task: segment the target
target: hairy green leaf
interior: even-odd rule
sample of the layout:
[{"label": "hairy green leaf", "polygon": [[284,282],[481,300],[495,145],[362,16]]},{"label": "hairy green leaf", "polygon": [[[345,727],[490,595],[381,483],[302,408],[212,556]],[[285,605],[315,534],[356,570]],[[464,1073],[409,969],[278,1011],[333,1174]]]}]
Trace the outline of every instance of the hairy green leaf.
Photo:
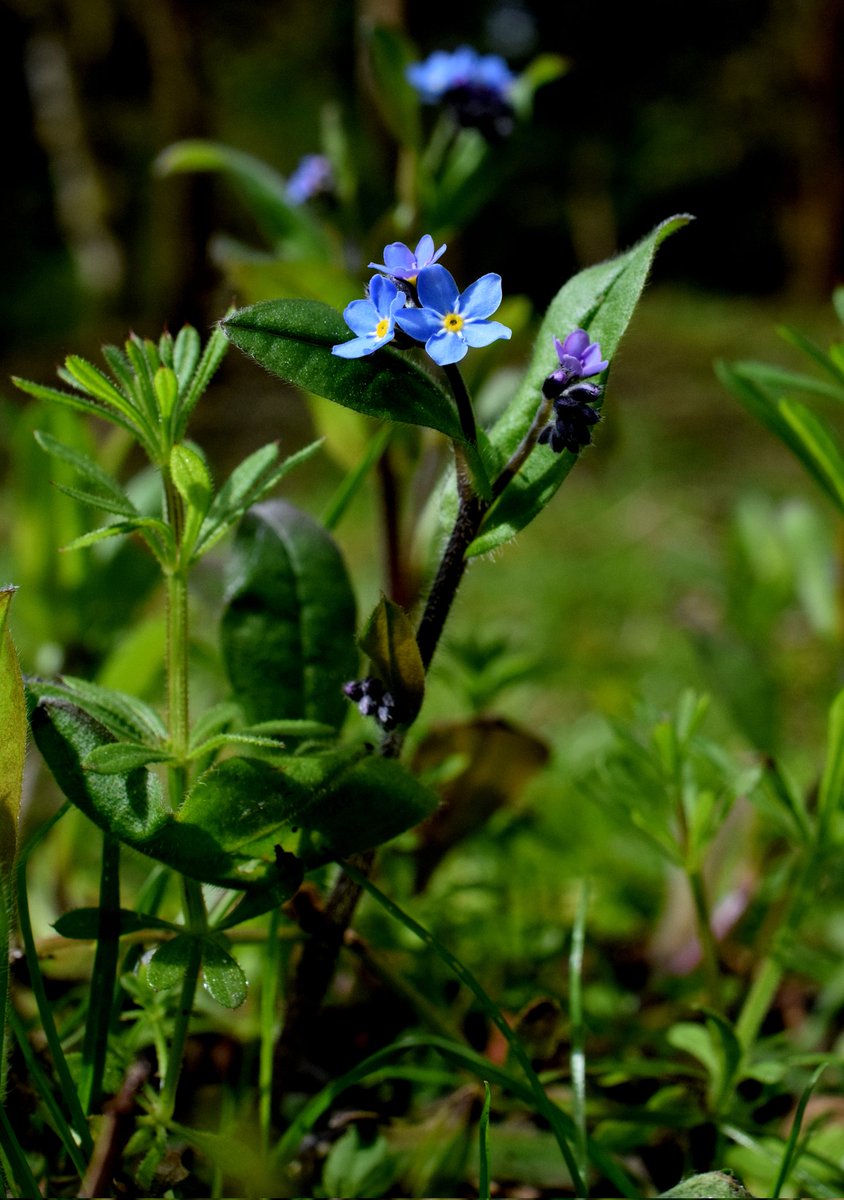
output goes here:
[{"label": "hairy green leaf", "polygon": [[339,727],[348,711],[341,684],[355,675],[357,655],[354,644],[356,614],[354,597],[342,557],[328,533],[312,518],[283,500],[266,501],[247,513],[235,538],[232,560],[232,581],[228,590],[221,630],[224,663],[235,694],[250,723],[276,719],[307,719]]},{"label": "hairy green leaf", "polygon": [[[690,216],[678,215],[663,222],[627,252],[581,272],[563,286],[552,301],[540,327],[534,354],[515,398],[489,434],[501,469],[519,446],[537,415],[543,380],[558,366],[553,337],[563,339],[576,328],[585,328],[591,339],[599,341],[603,356],[611,360],[626,329],[644,287],[658,246],[666,237],[689,222]],[[536,445],[524,465],[488,513],[480,533],[469,549],[469,556],[487,553],[507,541],[534,519],[551,500],[577,459],[567,451],[557,455],[544,445]]]},{"label": "hairy green leaf", "polygon": [[266,301],[235,312],[222,322],[222,328],[230,340],[271,372],[305,390],[372,417],[432,428],[461,443],[464,439],[453,403],[443,389],[405,355],[386,347],[364,358],[344,359],[331,354],[332,346],[350,339],[350,331],[339,313],[320,302],[301,300]]}]

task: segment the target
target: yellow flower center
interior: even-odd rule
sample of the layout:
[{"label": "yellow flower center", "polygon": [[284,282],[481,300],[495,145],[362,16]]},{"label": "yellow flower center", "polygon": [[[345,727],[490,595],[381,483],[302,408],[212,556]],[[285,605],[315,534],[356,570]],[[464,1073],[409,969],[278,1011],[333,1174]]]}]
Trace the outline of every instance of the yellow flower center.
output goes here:
[{"label": "yellow flower center", "polygon": [[382,318],[378,323],[375,330],[375,334],[376,338],[382,338],[387,334],[390,322],[388,318]]},{"label": "yellow flower center", "polygon": [[449,332],[458,333],[461,329],[464,323],[463,317],[456,313],[452,312],[447,314],[443,317],[443,324],[445,329]]}]

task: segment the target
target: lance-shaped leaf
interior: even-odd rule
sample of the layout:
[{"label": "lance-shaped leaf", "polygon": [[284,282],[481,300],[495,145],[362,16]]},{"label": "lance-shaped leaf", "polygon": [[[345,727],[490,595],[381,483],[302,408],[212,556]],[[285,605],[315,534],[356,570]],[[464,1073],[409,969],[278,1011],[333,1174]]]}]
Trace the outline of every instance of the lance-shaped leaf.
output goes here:
[{"label": "lance-shaped leaf", "polygon": [[300,388],[377,419],[396,421],[435,429],[457,442],[464,442],[456,411],[447,393],[431,377],[406,356],[386,346],[373,355],[346,360],[331,353],[332,346],[348,340],[352,334],[339,313],[321,302],[302,300],[279,300],[263,302],[237,311],[222,322],[222,328],[233,343],[273,373]]},{"label": "lance-shaped leaf", "polygon": [[[657,248],[664,239],[692,219],[684,214],[665,220],[630,250],[611,260],[586,269],[565,284],[552,301],[540,327],[534,354],[515,398],[490,432],[491,444],[498,458],[499,467],[503,467],[529,430],[539,407],[543,380],[559,365],[553,338],[563,339],[576,328],[586,328],[592,341],[599,341],[602,355],[611,360],[626,329],[645,284]],[[536,446],[517,475],[491,509],[469,551],[470,556],[486,553],[510,539],[538,515],[556,493],[577,459],[567,451],[557,455],[542,445]]]},{"label": "lance-shaped leaf", "polygon": [[370,659],[374,673],[382,682],[395,699],[397,716],[400,724],[409,724],[415,719],[422,705],[425,686],[425,672],[412,623],[402,608],[383,595],[371,616],[360,638],[360,648]]},{"label": "lance-shaped leaf", "polygon": [[[26,741],[26,714],[22,681],[16,653],[8,627],[8,614],[15,587],[0,588],[0,873],[3,879],[7,879],[17,850],[17,836]],[[8,898],[0,897],[0,903],[5,903]],[[5,1000],[0,995],[0,1004]]]},{"label": "lance-shaped leaf", "polygon": [[[53,927],[60,936],[70,939],[96,940],[100,934],[101,926],[100,909],[96,907],[84,907],[71,910],[61,916],[53,923]],[[152,930],[161,930],[178,931],[178,927],[173,923],[151,915],[120,908],[115,915],[119,936]]]},{"label": "lance-shaped leaf", "polygon": [[263,502],[246,514],[233,543],[232,574],[221,630],[224,663],[235,694],[251,723],[279,718],[306,719],[339,727],[348,711],[341,685],[356,673],[357,656],[354,645],[356,605],[344,562],[333,540],[315,520],[286,501]]}]

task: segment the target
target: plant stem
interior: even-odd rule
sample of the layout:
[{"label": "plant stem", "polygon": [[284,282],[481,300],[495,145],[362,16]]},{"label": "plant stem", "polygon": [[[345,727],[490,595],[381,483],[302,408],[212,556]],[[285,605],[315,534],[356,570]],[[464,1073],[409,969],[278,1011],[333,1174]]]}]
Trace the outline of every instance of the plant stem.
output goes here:
[{"label": "plant stem", "polygon": [[720,1011],[720,997],[721,985],[719,959],[717,945],[712,929],[710,908],[701,871],[697,869],[688,869],[687,875],[693,899],[696,917],[698,936],[701,946],[704,970],[710,1002],[715,1009]]},{"label": "plant stem", "polygon": [[584,880],[580,891],[573,930],[569,961],[569,1010],[571,1034],[570,1064],[571,1068],[573,1107],[573,1118],[576,1130],[575,1151],[580,1171],[585,1183],[587,1178],[588,1164],[588,1142],[586,1122],[586,1083],[585,1028],[582,995],[583,958],[589,894],[589,880]]},{"label": "plant stem", "polygon": [[477,431],[473,408],[467,388],[458,368],[454,363],[443,368],[454,396],[462,432],[467,441],[473,446],[477,446]]},{"label": "plant stem", "polygon": [[[171,1120],[174,1114],[177,1089],[202,958],[202,941],[198,935],[189,939],[189,952],[182,983],[178,1008],[174,1022],[172,1035],[161,1092],[161,1120],[165,1124]],[[197,932],[208,926],[200,883],[182,876],[184,899],[185,925]]]},{"label": "plant stem", "polygon": [[[168,721],[171,745],[174,754],[181,762],[186,757],[189,741],[188,637],[187,572],[180,567],[167,575],[167,665]],[[184,766],[175,767],[176,775],[171,781],[171,786],[180,783],[184,789]],[[183,796],[172,797],[179,804]]]},{"label": "plant stem", "polygon": [[492,492],[494,499],[501,495],[504,490],[515,477],[521,469],[537,442],[542,429],[547,425],[553,406],[553,399],[543,397],[537,409],[533,422],[519,445],[513,453],[507,463],[493,483]]}]

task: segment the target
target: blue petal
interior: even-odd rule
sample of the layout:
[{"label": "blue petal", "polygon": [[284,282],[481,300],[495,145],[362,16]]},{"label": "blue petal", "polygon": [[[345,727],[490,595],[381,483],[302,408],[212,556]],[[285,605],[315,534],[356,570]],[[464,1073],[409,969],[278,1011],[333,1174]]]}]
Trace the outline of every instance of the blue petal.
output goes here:
[{"label": "blue petal", "polygon": [[463,293],[460,298],[460,313],[466,318],[483,319],[492,315],[500,306],[502,299],[502,288],[500,275],[489,273],[470,285]]},{"label": "blue petal", "polygon": [[382,275],[377,275],[370,281],[369,288],[370,298],[380,318],[390,316],[390,305],[395,298],[398,290],[394,282]]},{"label": "blue petal", "polygon": [[494,321],[484,321],[480,322],[466,322],[461,332],[469,346],[474,347],[486,346],[499,339],[509,340],[511,336],[511,330],[500,322]]},{"label": "blue petal", "polygon": [[449,271],[438,263],[425,268],[419,273],[417,281],[417,292],[423,308],[430,309],[439,314],[444,314],[454,311],[458,301],[459,294],[457,286]]},{"label": "blue petal", "polygon": [[428,310],[413,308],[406,308],[397,314],[396,321],[400,328],[417,340],[425,341],[442,329],[442,321],[436,314]]},{"label": "blue petal", "polygon": [[468,353],[468,344],[464,339],[455,333],[440,328],[439,332],[430,337],[425,345],[425,350],[436,363],[441,366],[450,365],[459,361]]},{"label": "blue petal", "polygon": [[372,353],[384,343],[384,339],[376,339],[369,337],[358,337],[332,347],[332,354],[345,358],[358,358]]},{"label": "blue petal", "polygon": [[350,303],[344,311],[343,316],[350,329],[359,336],[372,333],[377,325],[380,318],[376,308],[370,300],[364,299],[359,299]]}]

